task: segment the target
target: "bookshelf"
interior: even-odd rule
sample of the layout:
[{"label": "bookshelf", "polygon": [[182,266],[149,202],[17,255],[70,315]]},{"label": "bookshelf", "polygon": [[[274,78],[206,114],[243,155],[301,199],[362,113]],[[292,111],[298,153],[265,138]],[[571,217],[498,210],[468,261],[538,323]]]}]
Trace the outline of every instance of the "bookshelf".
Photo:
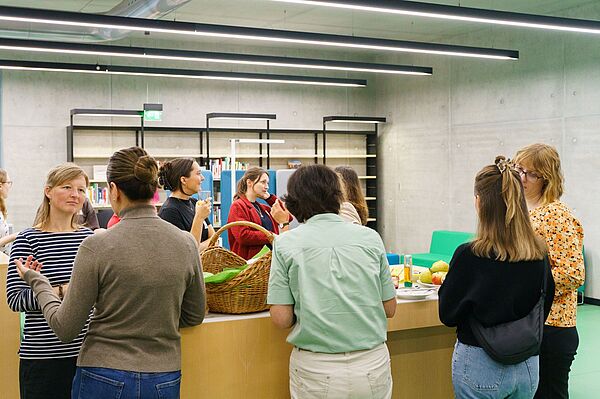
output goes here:
[{"label": "bookshelf", "polygon": [[[366,225],[378,231],[377,210],[377,161],[378,139],[378,125],[382,123],[386,123],[386,117],[344,116],[333,115],[323,117],[323,133],[322,137],[323,159],[323,163],[333,166],[343,165],[352,166],[358,173],[366,199],[369,212],[369,216]],[[362,146],[354,146],[354,152],[339,155],[337,148],[340,148],[339,142],[344,135],[351,134],[351,129],[345,133],[342,131],[328,129],[328,124],[332,123],[343,123],[349,125],[359,124],[369,126],[370,130],[358,133],[354,133],[359,135],[362,142]],[[356,168],[352,163],[357,160],[364,160],[364,169]],[[359,147],[361,153],[354,153],[359,151]],[[363,170],[364,174],[359,173]],[[330,147],[334,147],[333,151]]]},{"label": "bookshelf", "polygon": [[[224,199],[222,176],[223,164],[230,155],[230,138],[270,139],[284,139],[285,143],[274,146],[263,144],[238,144],[236,160],[242,162],[240,170],[250,166],[261,166],[268,170],[288,169],[288,161],[297,160],[303,164],[320,163],[332,166],[345,165],[354,167],[363,183],[371,219],[367,226],[377,229],[377,125],[366,130],[332,129],[323,122],[323,129],[273,129],[268,122],[263,128],[251,127],[231,127],[215,126],[217,118],[210,118],[207,127],[186,127],[142,126],[142,122],[120,125],[94,124],[84,125],[71,123],[67,128],[67,160],[81,165],[97,185],[107,184],[101,179],[94,181],[92,171],[94,165],[106,164],[113,152],[119,149],[136,145],[144,148],[159,161],[180,157],[194,158],[200,165],[207,168],[202,190],[211,191],[214,206],[211,221],[216,229],[226,220],[230,203]],[[157,205],[161,205],[169,194],[161,190]],[[211,170],[211,162],[221,162],[220,170]],[[99,210],[108,209],[108,206],[99,204],[95,207]],[[271,178],[273,190],[276,182]]]}]

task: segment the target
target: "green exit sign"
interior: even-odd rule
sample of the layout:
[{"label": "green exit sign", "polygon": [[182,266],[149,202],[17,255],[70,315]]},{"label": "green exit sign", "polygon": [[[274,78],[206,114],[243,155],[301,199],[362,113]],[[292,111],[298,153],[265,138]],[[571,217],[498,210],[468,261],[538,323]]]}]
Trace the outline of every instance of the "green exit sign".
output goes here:
[{"label": "green exit sign", "polygon": [[145,110],[144,113],[144,121],[161,121],[162,119],[162,111],[150,110]]}]

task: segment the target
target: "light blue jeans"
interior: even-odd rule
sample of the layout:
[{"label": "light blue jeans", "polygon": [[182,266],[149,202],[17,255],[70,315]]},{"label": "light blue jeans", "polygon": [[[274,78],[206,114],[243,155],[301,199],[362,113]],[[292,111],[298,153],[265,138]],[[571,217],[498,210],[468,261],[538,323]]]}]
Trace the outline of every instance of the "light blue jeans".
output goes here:
[{"label": "light blue jeans", "polygon": [[504,365],[495,361],[488,356],[482,348],[463,344],[457,340],[452,359],[452,380],[456,399],[494,399],[498,398],[523,399],[533,398],[539,382],[539,356],[533,356],[523,362],[513,365]]},{"label": "light blue jeans", "polygon": [[105,368],[78,367],[73,382],[71,397],[75,399],[145,399],[149,398],[170,399],[180,399],[180,392],[181,372],[145,373],[127,371]]}]

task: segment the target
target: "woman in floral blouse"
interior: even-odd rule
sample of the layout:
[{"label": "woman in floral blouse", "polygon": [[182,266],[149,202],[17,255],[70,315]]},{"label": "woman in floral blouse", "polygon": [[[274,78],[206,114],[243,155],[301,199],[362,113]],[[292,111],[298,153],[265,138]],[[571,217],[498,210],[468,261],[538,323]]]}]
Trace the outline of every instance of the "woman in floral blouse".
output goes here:
[{"label": "woman in floral blouse", "polygon": [[518,150],[514,162],[522,180],[533,229],[546,241],[555,284],[555,295],[550,314],[546,320],[540,358],[540,381],[535,398],[551,399],[556,398],[568,398],[568,380],[571,365],[574,359],[579,342],[576,323],[577,289],[585,282],[585,274],[582,250],[583,246],[583,227],[571,210],[559,199],[563,193],[563,177],[558,153],[554,147],[543,144],[533,144]]}]

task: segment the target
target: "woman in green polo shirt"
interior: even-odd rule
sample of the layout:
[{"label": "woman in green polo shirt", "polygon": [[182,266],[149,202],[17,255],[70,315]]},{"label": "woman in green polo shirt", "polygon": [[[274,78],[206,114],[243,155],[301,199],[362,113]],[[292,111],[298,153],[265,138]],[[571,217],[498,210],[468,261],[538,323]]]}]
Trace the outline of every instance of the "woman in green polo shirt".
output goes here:
[{"label": "woman in green polo shirt", "polygon": [[291,398],[323,397],[346,398],[353,397],[383,399],[391,398],[392,386],[389,353],[386,344],[386,317],[393,317],[396,307],[395,293],[382,240],[376,231],[366,227],[345,222],[338,214],[343,197],[338,177],[334,171],[322,164],[300,167],[289,179],[285,203],[290,212],[302,223],[299,227],[277,237],[274,243],[267,301],[271,306],[271,316],[274,323],[281,328],[293,327],[286,340],[295,346],[290,358],[290,384]]}]

